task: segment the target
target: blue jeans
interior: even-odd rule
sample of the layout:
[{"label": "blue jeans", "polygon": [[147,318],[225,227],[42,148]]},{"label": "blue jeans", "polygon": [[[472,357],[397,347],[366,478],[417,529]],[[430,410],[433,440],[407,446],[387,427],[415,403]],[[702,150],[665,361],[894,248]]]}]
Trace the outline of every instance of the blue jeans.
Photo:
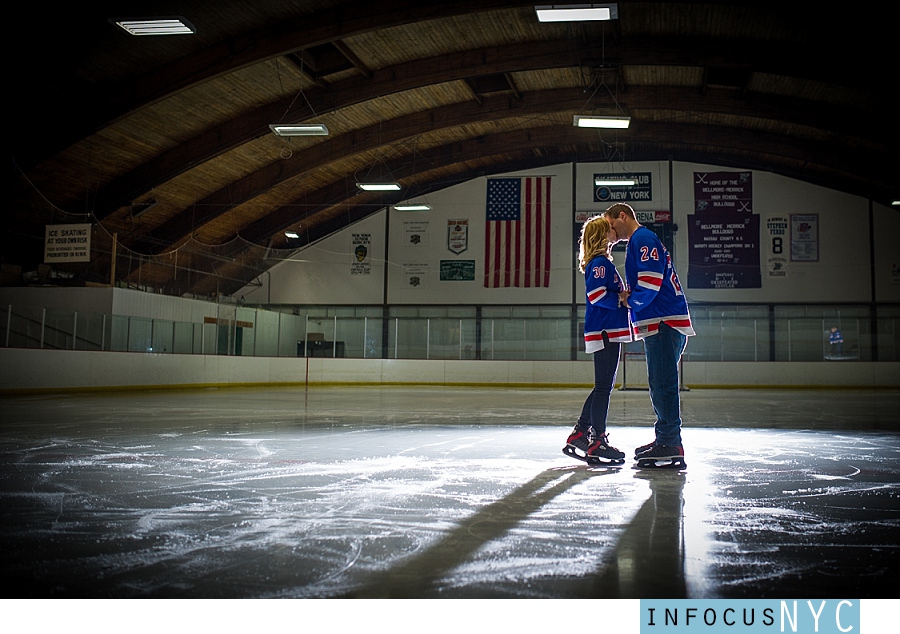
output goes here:
[{"label": "blue jeans", "polygon": [[656,439],[657,444],[669,446],[682,446],[679,387],[678,364],[686,345],[686,336],[671,327],[661,323],[657,334],[643,339],[646,358],[651,401],[657,417],[655,425]]},{"label": "blue jeans", "polygon": [[609,343],[604,333],[605,349],[593,353],[594,377],[594,387],[585,401],[579,421],[579,426],[591,426],[597,435],[605,434],[610,397],[618,367],[620,343]]}]

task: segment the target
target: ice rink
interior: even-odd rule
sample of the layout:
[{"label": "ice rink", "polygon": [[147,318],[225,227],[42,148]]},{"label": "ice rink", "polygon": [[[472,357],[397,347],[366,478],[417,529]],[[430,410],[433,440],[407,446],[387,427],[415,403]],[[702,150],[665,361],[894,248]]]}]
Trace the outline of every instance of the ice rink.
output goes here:
[{"label": "ice rink", "polygon": [[614,391],[610,411],[610,441],[630,458],[621,468],[589,467],[560,452],[588,390],[355,387],[321,387],[140,392],[15,397],[2,399],[2,550],[2,577],[15,582],[6,597],[78,598],[535,597],[685,598],[892,597],[900,556],[900,391],[695,390],[682,393],[687,471],[635,470],[630,459],[634,447],[653,440],[653,416],[647,391]]}]

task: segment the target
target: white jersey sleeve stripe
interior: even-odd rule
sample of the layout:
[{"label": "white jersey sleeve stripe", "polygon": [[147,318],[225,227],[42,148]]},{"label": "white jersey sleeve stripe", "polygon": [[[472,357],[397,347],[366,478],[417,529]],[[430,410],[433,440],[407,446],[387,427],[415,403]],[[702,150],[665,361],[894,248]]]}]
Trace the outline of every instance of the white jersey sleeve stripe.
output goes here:
[{"label": "white jersey sleeve stripe", "polygon": [[591,303],[594,304],[598,303],[601,300],[606,297],[607,293],[606,287],[599,287],[588,293],[588,298]]}]

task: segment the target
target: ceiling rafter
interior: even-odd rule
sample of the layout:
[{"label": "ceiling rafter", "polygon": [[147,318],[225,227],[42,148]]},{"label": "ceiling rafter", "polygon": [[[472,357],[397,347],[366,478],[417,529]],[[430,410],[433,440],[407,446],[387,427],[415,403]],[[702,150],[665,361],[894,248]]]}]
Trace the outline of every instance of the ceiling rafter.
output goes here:
[{"label": "ceiling rafter", "polygon": [[[600,141],[598,134],[591,135],[571,126],[550,126],[517,130],[447,144],[421,153],[416,157],[403,157],[387,162],[387,167],[399,180],[414,175],[418,171],[428,171],[421,166],[445,166],[463,164],[478,158],[527,152],[537,147],[578,146],[586,148],[616,140],[628,146],[635,144],[663,146],[679,143],[689,148],[681,157],[687,161],[699,156],[709,159],[729,159],[728,155],[710,150],[720,144],[721,130],[698,124],[648,123],[626,135],[607,134],[608,141]],[[266,217],[239,231],[241,237],[251,242],[258,242],[264,237],[279,232],[319,211],[345,204],[346,182],[340,179],[316,192],[309,192],[268,213]],[[821,168],[824,179],[830,176],[829,161],[834,162],[834,151],[820,143],[811,142],[802,144],[771,134],[748,132],[735,137],[741,143],[732,149],[747,156],[764,151],[773,157],[802,155],[809,155],[808,169]],[[358,200],[376,200],[375,208],[396,202],[389,197],[358,194],[346,199],[346,205]],[[868,153],[860,151],[841,155],[849,160],[861,161],[871,168],[873,162]],[[646,160],[646,156],[632,156],[625,150],[624,162]],[[405,198],[408,194],[404,192],[394,195],[396,201]],[[597,151],[584,150],[597,159]],[[407,187],[417,193],[415,184]],[[297,208],[307,210],[298,214]]]},{"label": "ceiling rafter", "polygon": [[[211,79],[287,53],[392,26],[506,8],[533,6],[520,0],[446,0],[440,3],[423,3],[418,0],[362,0],[329,8],[230,38],[149,70],[129,81],[119,81],[105,88],[97,87],[92,94],[86,95],[81,119],[68,128],[61,129],[51,147],[46,147],[41,154],[55,153],[135,111]],[[17,159],[24,170],[32,167],[40,157],[22,155]]]},{"label": "ceiling rafter", "polygon": [[[583,92],[577,88],[525,94],[521,101],[499,96],[489,98],[479,106],[473,103],[456,104],[411,114],[346,134],[304,150],[301,156],[289,161],[276,161],[208,195],[152,230],[153,241],[144,243],[143,248],[164,249],[231,210],[287,180],[383,145],[401,142],[409,138],[437,130],[488,120],[499,121],[507,118],[537,115],[548,110],[577,112],[584,101]],[[716,98],[707,93],[703,96],[684,88],[639,88],[632,90],[625,105],[632,111],[650,108],[654,103],[675,103],[695,114],[682,117],[696,120],[705,114],[726,113],[745,118],[764,118],[769,114],[797,104],[781,98],[771,100],[764,97],[752,103],[737,102],[725,92]],[[831,122],[838,113],[836,108],[823,106],[814,112],[798,110],[796,122],[815,128]],[[844,132],[849,136],[860,131],[849,126]],[[833,158],[840,163],[844,161],[842,156]]]},{"label": "ceiling rafter", "polygon": [[[559,68],[589,62],[600,51],[596,42],[574,50],[570,41],[550,41],[467,51],[463,53],[421,60],[375,71],[370,79],[359,75],[331,85],[327,90],[310,90],[305,96],[316,112],[325,112],[350,106],[378,96],[468,78],[474,66],[485,73],[511,73],[529,70]],[[274,121],[297,122],[309,119],[314,114],[303,100],[290,96],[203,132],[137,167],[103,187],[87,200],[73,204],[75,208],[91,208],[96,217],[101,220],[117,209],[144,195],[157,184],[239,145],[269,132],[268,124]],[[706,39],[686,42],[686,48],[667,52],[665,58],[668,65],[683,66],[698,62],[698,48],[705,51],[704,59],[711,63],[724,63],[725,58],[736,68],[738,59],[746,72],[772,72],[779,53],[771,51],[768,61],[759,58],[742,43],[728,42],[710,42]],[[652,42],[635,43],[634,48],[624,43],[609,54],[628,60],[630,65],[640,65],[639,52],[654,46]],[[788,71],[793,78],[812,79],[819,75],[806,66],[795,66]],[[802,113],[809,105],[799,100],[782,113]],[[752,93],[755,102],[775,101],[776,97]],[[848,121],[843,117],[835,117],[835,122]]]}]

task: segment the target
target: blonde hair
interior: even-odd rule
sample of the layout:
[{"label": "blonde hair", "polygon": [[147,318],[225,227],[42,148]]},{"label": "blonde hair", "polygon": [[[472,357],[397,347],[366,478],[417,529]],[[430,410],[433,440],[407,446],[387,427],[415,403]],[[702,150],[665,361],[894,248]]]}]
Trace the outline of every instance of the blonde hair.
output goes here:
[{"label": "blonde hair", "polygon": [[579,253],[578,260],[580,272],[584,273],[590,261],[599,255],[603,255],[611,259],[611,246],[608,239],[608,235],[610,228],[609,220],[603,216],[592,216],[583,225],[579,242]]}]

